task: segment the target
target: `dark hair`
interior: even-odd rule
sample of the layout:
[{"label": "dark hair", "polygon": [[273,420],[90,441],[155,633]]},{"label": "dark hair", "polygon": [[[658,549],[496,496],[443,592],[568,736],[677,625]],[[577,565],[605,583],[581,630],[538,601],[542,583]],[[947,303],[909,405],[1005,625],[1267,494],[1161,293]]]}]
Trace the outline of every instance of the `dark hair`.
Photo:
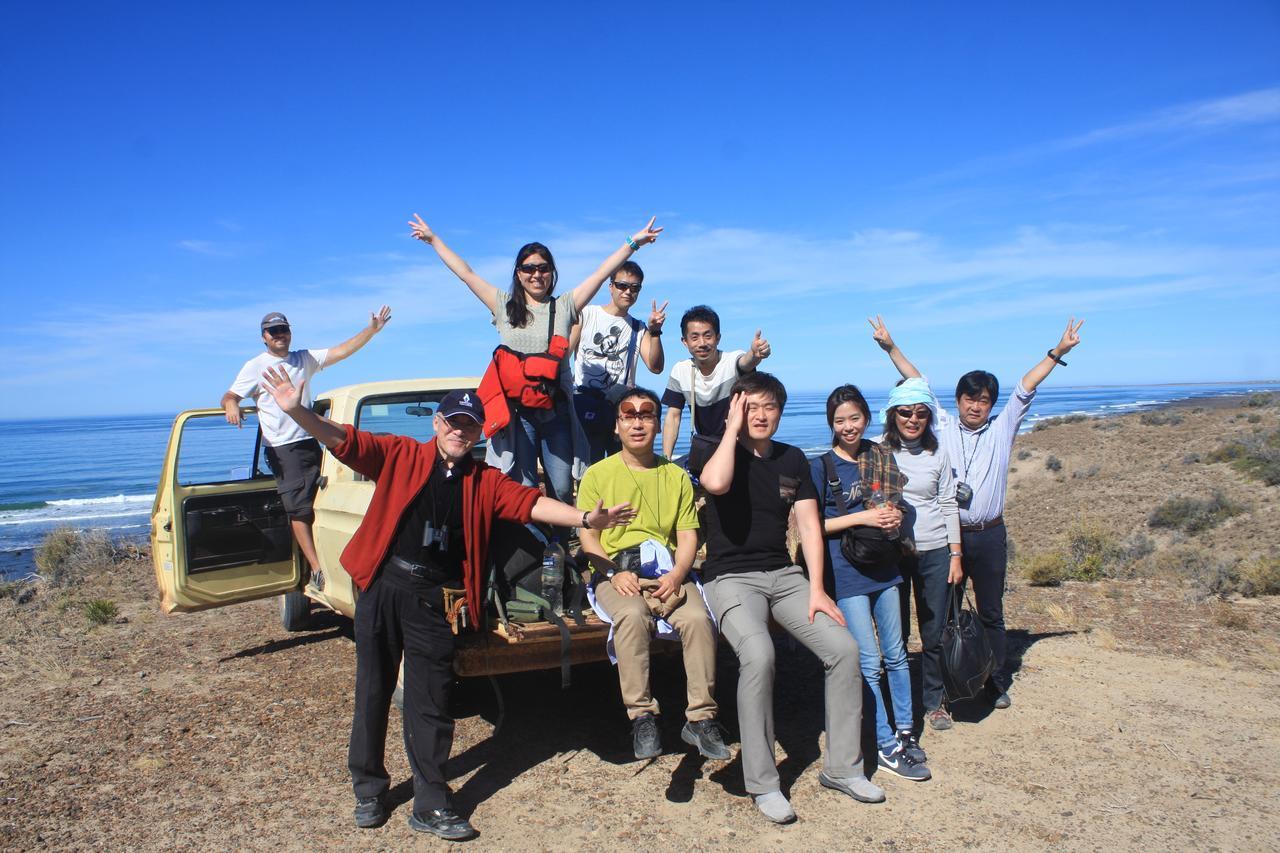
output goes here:
[{"label": "dark hair", "polygon": [[731,395],[744,394],[767,394],[773,397],[778,404],[780,409],[784,408],[787,400],[787,393],[783,384],[772,374],[760,371],[754,371],[737,378],[731,389]]},{"label": "dark hair", "polygon": [[[661,410],[661,403],[660,399],[656,393],[648,389],[637,386],[631,386],[622,391],[622,396],[618,398],[615,407],[615,420],[618,416],[623,402],[636,397],[641,397],[654,403],[655,407],[655,414],[660,414]],[[617,392],[611,390],[611,393],[619,393]]]},{"label": "dark hair", "polygon": [[869,424],[871,419],[869,406],[863,394],[855,385],[845,384],[834,389],[829,395],[826,402],[826,413],[828,425],[833,431],[832,446],[837,445],[837,440],[834,434],[834,420],[835,412],[842,404],[851,403],[860,410]]},{"label": "dark hair", "polygon": [[720,319],[717,313],[707,305],[698,305],[686,310],[681,319],[681,335],[683,339],[687,334],[687,327],[690,322],[701,322],[709,324],[716,335],[720,335]]},{"label": "dark hair", "polygon": [[[903,437],[897,423],[896,406],[891,406],[888,410],[888,416],[884,425],[882,443],[890,449],[896,451],[901,450],[903,445]],[[934,454],[938,449],[938,441],[933,428],[934,422],[933,411],[930,407],[925,428],[920,438],[920,442],[923,449]]]},{"label": "dark hair", "polygon": [[956,387],[955,396],[958,401],[963,394],[975,398],[985,390],[990,394],[992,406],[994,406],[999,396],[999,383],[997,377],[986,371],[977,370],[964,374],[959,380]]},{"label": "dark hair", "polygon": [[644,275],[642,268],[635,262],[629,260],[624,262],[616,268],[610,276],[612,281],[618,273],[627,273],[635,277],[638,283],[643,283]]},{"label": "dark hair", "polygon": [[518,278],[518,266],[533,254],[540,254],[545,258],[551,269],[551,284],[548,290],[548,296],[553,294],[558,278],[555,262],[550,250],[544,244],[532,242],[521,247],[517,254],[512,274],[512,284],[508,300],[505,307],[508,323],[515,328],[523,328],[530,321],[531,313],[526,305],[525,292]]}]

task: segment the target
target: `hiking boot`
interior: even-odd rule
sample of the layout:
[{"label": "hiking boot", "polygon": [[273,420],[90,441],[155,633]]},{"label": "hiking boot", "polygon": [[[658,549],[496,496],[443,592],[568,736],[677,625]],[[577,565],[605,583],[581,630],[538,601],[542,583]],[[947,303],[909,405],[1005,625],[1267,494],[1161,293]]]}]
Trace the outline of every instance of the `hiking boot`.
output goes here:
[{"label": "hiking boot", "polygon": [[637,759],[650,759],[661,755],[662,749],[657,723],[657,717],[652,714],[645,714],[632,721],[632,733],[634,754]]},{"label": "hiking boot", "polygon": [[818,780],[822,786],[841,792],[860,802],[867,803],[877,803],[884,802],[885,796],[883,789],[872,783],[864,776],[860,774],[854,777],[841,778],[829,776],[823,771],[818,774]]},{"label": "hiking boot", "polygon": [[709,759],[724,760],[732,757],[732,753],[724,742],[721,727],[715,719],[686,722],[681,733],[682,740],[688,744],[695,747],[702,756]]},{"label": "hiking boot", "polygon": [[780,792],[772,792],[767,794],[757,795],[753,797],[757,809],[767,818],[775,823],[784,824],[796,821],[796,815],[786,797]]},{"label": "hiking boot", "polygon": [[902,731],[897,734],[897,738],[898,744],[902,746],[904,753],[909,759],[917,764],[925,764],[928,760],[925,752],[920,746],[918,740],[911,731]]},{"label": "hiking boot", "polygon": [[1010,708],[1012,703],[1007,691],[1001,689],[990,682],[986,686],[987,695],[991,700],[994,708],[1002,710]]},{"label": "hiking boot", "polygon": [[926,714],[926,719],[930,727],[937,731],[941,731],[951,729],[953,725],[953,720],[946,708],[940,706]]},{"label": "hiking boot", "polygon": [[359,828],[376,828],[385,823],[388,817],[384,793],[376,796],[357,798],[354,811],[355,825]]},{"label": "hiking boot", "polygon": [[925,781],[931,779],[931,772],[925,764],[914,761],[908,756],[901,741],[896,741],[893,745],[885,749],[879,749],[877,753],[877,763],[879,767],[908,780],[915,781]]},{"label": "hiking boot", "polygon": [[465,840],[474,837],[478,834],[472,825],[451,807],[428,811],[421,816],[412,813],[408,819],[408,824],[413,830],[426,832],[446,840]]}]

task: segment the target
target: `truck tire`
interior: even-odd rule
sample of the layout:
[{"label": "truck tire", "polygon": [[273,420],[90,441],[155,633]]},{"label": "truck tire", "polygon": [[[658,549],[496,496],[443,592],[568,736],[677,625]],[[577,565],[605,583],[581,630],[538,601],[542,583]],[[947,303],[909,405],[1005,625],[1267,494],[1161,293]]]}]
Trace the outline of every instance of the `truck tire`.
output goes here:
[{"label": "truck tire", "polygon": [[310,624],[311,600],[302,592],[294,591],[281,595],[281,624],[286,632],[299,632],[307,629]]}]

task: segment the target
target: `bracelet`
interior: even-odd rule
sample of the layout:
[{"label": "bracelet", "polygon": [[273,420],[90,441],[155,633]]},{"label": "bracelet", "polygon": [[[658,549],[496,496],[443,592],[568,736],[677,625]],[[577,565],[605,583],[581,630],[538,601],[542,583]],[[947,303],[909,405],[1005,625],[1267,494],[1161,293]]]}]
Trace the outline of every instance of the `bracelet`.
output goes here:
[{"label": "bracelet", "polygon": [[949,557],[954,558],[962,558],[962,553],[958,552],[949,552]]},{"label": "bracelet", "polygon": [[1067,362],[1066,362],[1059,357],[1053,354],[1052,347],[1047,352],[1047,357],[1049,358],[1057,364],[1063,366],[1067,366]]},{"label": "bracelet", "polygon": [[656,331],[646,328],[647,334],[652,337],[660,337],[662,334],[662,329],[660,328]]},{"label": "bracelet", "polygon": [[636,242],[631,236],[625,236],[626,243],[633,252],[638,250],[641,247]]},{"label": "bracelet", "polygon": [[582,517],[582,522],[581,527],[584,529],[591,529],[588,520],[589,511],[584,511]]}]

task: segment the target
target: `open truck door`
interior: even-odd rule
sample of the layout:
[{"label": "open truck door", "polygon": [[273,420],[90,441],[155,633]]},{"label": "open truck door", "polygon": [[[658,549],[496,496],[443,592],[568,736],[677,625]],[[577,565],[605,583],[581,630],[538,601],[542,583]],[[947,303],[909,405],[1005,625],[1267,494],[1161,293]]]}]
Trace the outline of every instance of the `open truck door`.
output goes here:
[{"label": "open truck door", "polygon": [[152,557],[164,613],[191,612],[272,596],[298,589],[302,583],[301,560],[295,552],[290,524],[276,490],[276,482],[262,461],[262,444],[255,410],[245,409],[244,424],[240,430],[225,423],[222,408],[187,411],[178,416],[172,428],[151,515]]}]

